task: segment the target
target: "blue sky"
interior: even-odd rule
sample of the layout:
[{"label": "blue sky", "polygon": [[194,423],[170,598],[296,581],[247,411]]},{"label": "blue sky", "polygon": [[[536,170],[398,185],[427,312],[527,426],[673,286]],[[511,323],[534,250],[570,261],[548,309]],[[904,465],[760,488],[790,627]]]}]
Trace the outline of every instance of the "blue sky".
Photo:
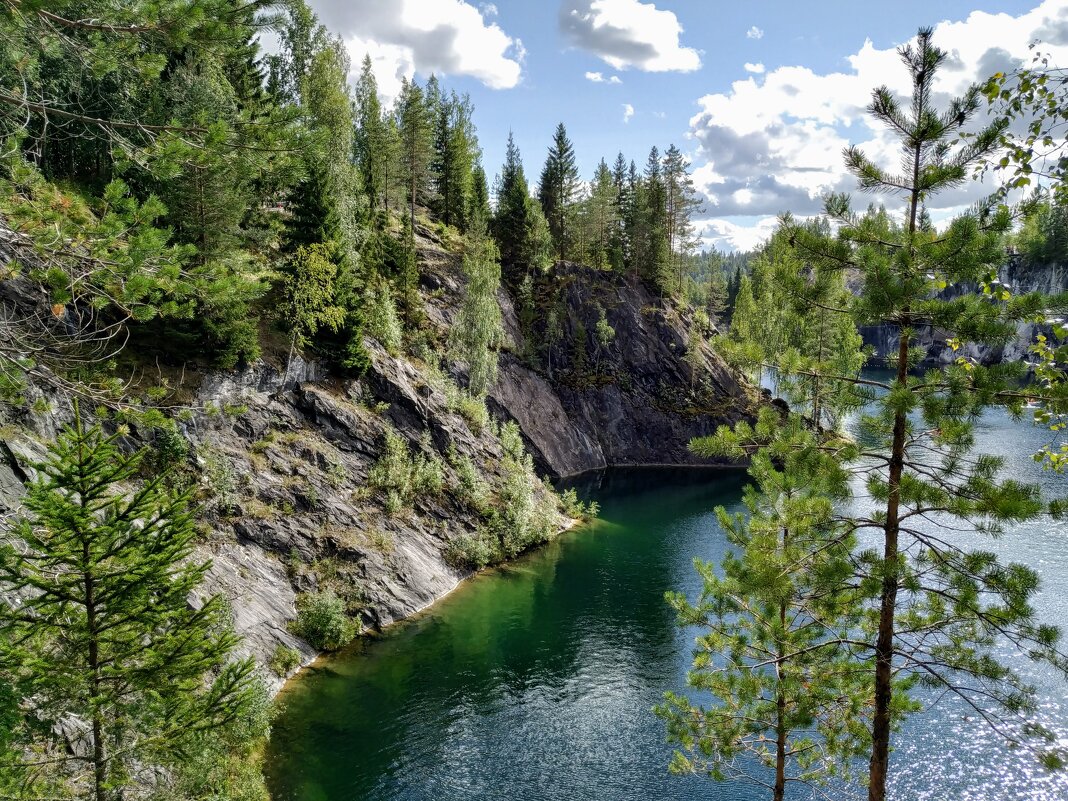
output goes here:
[{"label": "blue sky", "polygon": [[[1065,64],[1068,60],[1068,0],[997,2],[943,0],[880,2],[790,2],[759,0],[755,2],[584,0],[309,0],[325,24],[344,38],[355,67],[370,52],[385,99],[396,92],[401,76],[423,78],[435,71],[447,87],[471,94],[487,174],[499,172],[508,130],[515,134],[530,180],[535,181],[555,126],[562,120],[573,140],[583,176],[588,178],[602,155],[611,163],[618,151],[643,166],[651,146],[678,145],[690,157],[697,182],[707,199],[699,227],[706,243],[725,249],[753,247],[772,229],[777,212],[816,213],[825,192],[852,188],[841,166],[840,149],[849,142],[863,143],[871,154],[892,163],[897,160],[890,137],[865,125],[863,109],[873,87],[884,82],[902,95],[909,90],[893,50],[924,25],[936,26],[936,42],[952,54],[940,88],[948,95],[992,72],[1029,58],[1028,44],[1037,37]],[[934,217],[947,217],[982,190],[969,187],[939,201]]]}]

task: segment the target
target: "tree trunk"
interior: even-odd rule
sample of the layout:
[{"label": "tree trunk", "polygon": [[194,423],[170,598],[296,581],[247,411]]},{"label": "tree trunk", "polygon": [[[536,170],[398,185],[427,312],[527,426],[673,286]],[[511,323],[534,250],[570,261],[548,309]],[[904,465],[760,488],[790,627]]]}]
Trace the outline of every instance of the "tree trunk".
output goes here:
[{"label": "tree trunk", "polygon": [[[890,709],[892,697],[892,679],[896,602],[898,587],[897,563],[898,559],[900,484],[903,469],[906,414],[899,412],[895,417],[889,475],[889,495],[885,528],[883,566],[884,574],[881,593],[879,625],[876,645],[875,694],[875,707],[872,726],[872,751],[869,769],[869,801],[885,801],[891,727]],[[899,343],[897,383],[904,384],[907,377],[908,336],[903,333]]]},{"label": "tree trunk", "polygon": [[83,563],[85,567],[84,585],[88,640],[88,666],[91,674],[89,699],[92,708],[93,774],[94,795],[95,801],[107,801],[107,760],[101,711],[98,706],[101,690],[100,664],[94,580],[89,567],[91,560],[88,543],[83,546]]},{"label": "tree trunk", "polygon": [[[889,493],[884,531],[883,579],[881,592],[879,625],[875,651],[876,659],[874,698],[875,705],[872,726],[872,750],[869,768],[869,801],[885,801],[889,759],[889,745],[891,730],[892,673],[895,630],[896,600],[899,582],[898,571],[900,520],[900,485],[904,466],[906,414],[900,410],[895,414],[888,476]],[[896,385],[903,387],[907,383],[910,316],[910,308],[902,309],[897,365]],[[909,209],[908,248],[913,249],[919,203],[920,144],[914,147],[912,190]]]}]

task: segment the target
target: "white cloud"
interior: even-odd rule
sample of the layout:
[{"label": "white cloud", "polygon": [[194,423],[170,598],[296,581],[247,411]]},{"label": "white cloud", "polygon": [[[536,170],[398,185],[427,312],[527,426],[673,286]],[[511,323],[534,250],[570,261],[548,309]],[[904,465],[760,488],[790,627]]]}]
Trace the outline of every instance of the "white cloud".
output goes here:
[{"label": "white cloud", "polygon": [[778,218],[774,216],[766,216],[742,223],[720,218],[715,218],[702,221],[698,233],[703,248],[715,248],[722,251],[727,250],[747,251],[756,249],[773,234],[778,223]]},{"label": "white cloud", "polygon": [[587,71],[585,74],[585,78],[591,82],[598,83],[621,84],[622,82],[618,76],[612,75],[606,78],[601,72],[595,72]]},{"label": "white cloud", "polygon": [[464,0],[393,0],[387,3],[376,0],[312,0],[312,6],[330,29],[341,33],[356,70],[367,53],[371,56],[381,93],[388,101],[397,95],[402,78],[411,78],[416,72],[425,77],[432,73],[472,77],[495,89],[513,88],[520,82],[525,51],[520,40],[505,33],[497,23],[489,21],[496,13],[496,7],[489,3],[479,8]]},{"label": "white cloud", "polygon": [[482,13],[485,18],[498,16],[498,7],[492,3],[484,3],[479,6]]},{"label": "white cloud", "polygon": [[764,31],[758,27],[754,25],[746,32],[746,37],[750,39],[757,40],[761,39],[764,35]]},{"label": "white cloud", "polygon": [[593,53],[617,70],[632,68],[648,72],[693,71],[701,66],[700,54],[696,49],[683,46],[680,41],[683,28],[674,12],[657,8],[654,3],[644,3],[637,0],[565,0],[561,6],[559,16],[560,31],[571,45]]},{"label": "white cloud", "polygon": [[755,74],[763,74],[766,70],[764,64],[759,62],[755,63],[746,62],[743,66],[746,71]]},{"label": "white cloud", "polygon": [[[695,183],[706,194],[709,223],[717,222],[716,236],[741,243],[747,236],[723,225],[724,218],[745,217],[744,227],[787,210],[799,215],[820,213],[823,198],[829,191],[855,191],[856,181],[843,169],[842,148],[856,142],[875,162],[897,169],[900,159],[900,146],[889,131],[869,126],[866,108],[874,88],[883,84],[902,97],[912,92],[908,76],[894,48],[878,49],[868,40],[844,61],[847,67],[840,72],[818,73],[804,66],[783,66],[736,82],[724,93],[706,95],[698,100],[699,111],[690,121],[690,136],[697,144]],[[938,24],[933,41],[949,55],[934,85],[936,104],[941,105],[972,83],[1032,57],[1028,45],[1035,38],[1045,38],[1057,64],[1068,62],[1068,7],[1063,0],[1048,0],[1022,14],[973,12],[965,20]],[[973,200],[992,189],[969,181],[961,187],[931,198],[933,218],[944,218],[952,209]],[[758,74],[755,64],[745,64],[747,71]],[[984,111],[979,113],[979,125],[988,119]]]},{"label": "white cloud", "polygon": [[628,123],[634,115],[635,111],[634,106],[628,103],[624,103],[626,104],[622,104],[623,108],[623,120],[622,120],[624,124]]}]

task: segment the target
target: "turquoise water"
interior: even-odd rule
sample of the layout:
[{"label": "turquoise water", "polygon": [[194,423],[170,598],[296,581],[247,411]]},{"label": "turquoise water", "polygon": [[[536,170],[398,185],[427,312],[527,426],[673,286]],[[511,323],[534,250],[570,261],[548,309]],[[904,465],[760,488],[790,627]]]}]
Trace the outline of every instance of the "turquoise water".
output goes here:
[{"label": "turquoise water", "polygon": [[[612,470],[586,479],[580,489],[602,503],[602,519],[506,567],[474,578],[427,612],[306,671],[287,688],[268,754],[268,778],[276,801],[457,801],[464,799],[611,801],[744,801],[767,798],[767,790],[667,774],[669,754],[662,723],[650,710],[666,689],[683,689],[693,633],[678,630],[662,596],[666,589],[698,590],[692,558],[719,559],[726,545],[711,510],[718,504],[737,509],[744,476],[730,471]],[[944,699],[910,721],[895,740],[893,795],[899,799],[1063,801],[1068,798],[1068,777],[1044,775],[1026,753],[1008,752],[951,699]],[[994,544],[1005,557],[1038,567],[1045,581],[1036,605],[1046,620],[1068,625],[1068,544],[1060,524],[1045,520],[1016,528]],[[1061,490],[1068,479],[1040,473],[1028,455],[1041,444],[1043,433],[994,411],[983,420],[979,434],[983,449],[1009,454],[1011,472]],[[1064,718],[1068,692],[1060,679],[1027,664],[1028,677],[1039,686],[1045,713],[1054,721]]]}]

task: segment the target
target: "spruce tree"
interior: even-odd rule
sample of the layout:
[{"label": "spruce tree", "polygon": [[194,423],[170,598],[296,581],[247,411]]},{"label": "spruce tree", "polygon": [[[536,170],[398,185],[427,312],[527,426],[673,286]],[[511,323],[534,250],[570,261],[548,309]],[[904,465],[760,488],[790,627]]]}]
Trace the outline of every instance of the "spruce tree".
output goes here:
[{"label": "spruce tree", "polygon": [[473,172],[478,152],[478,146],[471,117],[473,110],[468,95],[460,96],[453,92],[447,97],[442,97],[437,115],[435,135],[435,152],[432,168],[436,194],[433,208],[436,215],[447,225],[453,225],[464,231],[470,219],[469,213],[472,207],[472,194],[475,190]]},{"label": "spruce tree", "polygon": [[193,559],[195,526],[188,495],[170,492],[162,475],[133,488],[145,454],[124,455],[119,447],[123,432],[108,436],[99,427],[87,428],[77,415],[73,426],[62,432],[37,470],[24,502],[27,516],[18,521],[0,550],[0,590],[7,601],[0,605],[0,665],[21,698],[30,699],[21,713],[45,724],[43,731],[73,717],[88,724],[89,749],[59,757],[89,768],[88,796],[96,801],[119,799],[134,780],[135,767],[175,764],[192,738],[228,725],[245,714],[253,700],[252,661],[229,661],[237,641],[222,597],[196,598],[209,564]]},{"label": "spruce tree", "polygon": [[572,229],[570,216],[579,186],[579,175],[573,146],[562,123],[558,123],[540,179],[538,195],[542,210],[548,224],[557,258],[562,260],[568,255],[575,232]]},{"label": "spruce tree", "polygon": [[600,268],[612,267],[612,254],[613,242],[617,232],[617,189],[612,173],[603,158],[596,170],[587,202],[589,209],[587,224],[590,230],[586,238],[589,244],[586,249],[586,257],[591,265]]},{"label": "spruce tree", "polygon": [[640,235],[641,240],[640,261],[636,266],[638,274],[663,292],[671,286],[669,240],[667,226],[666,208],[667,196],[659,150],[654,146],[650,151],[643,179],[637,212],[640,217]]},{"label": "spruce tree", "polygon": [[630,248],[627,233],[627,227],[626,223],[630,212],[630,199],[629,184],[627,178],[627,163],[621,151],[617,156],[612,168],[612,178],[614,186],[614,222],[610,239],[610,261],[612,269],[618,272],[624,272],[628,261]]},{"label": "spruce tree", "polygon": [[525,246],[528,234],[529,200],[529,190],[519,151],[510,131],[507,144],[505,162],[502,169],[492,230],[499,249],[502,264],[507,268],[524,268]]}]

